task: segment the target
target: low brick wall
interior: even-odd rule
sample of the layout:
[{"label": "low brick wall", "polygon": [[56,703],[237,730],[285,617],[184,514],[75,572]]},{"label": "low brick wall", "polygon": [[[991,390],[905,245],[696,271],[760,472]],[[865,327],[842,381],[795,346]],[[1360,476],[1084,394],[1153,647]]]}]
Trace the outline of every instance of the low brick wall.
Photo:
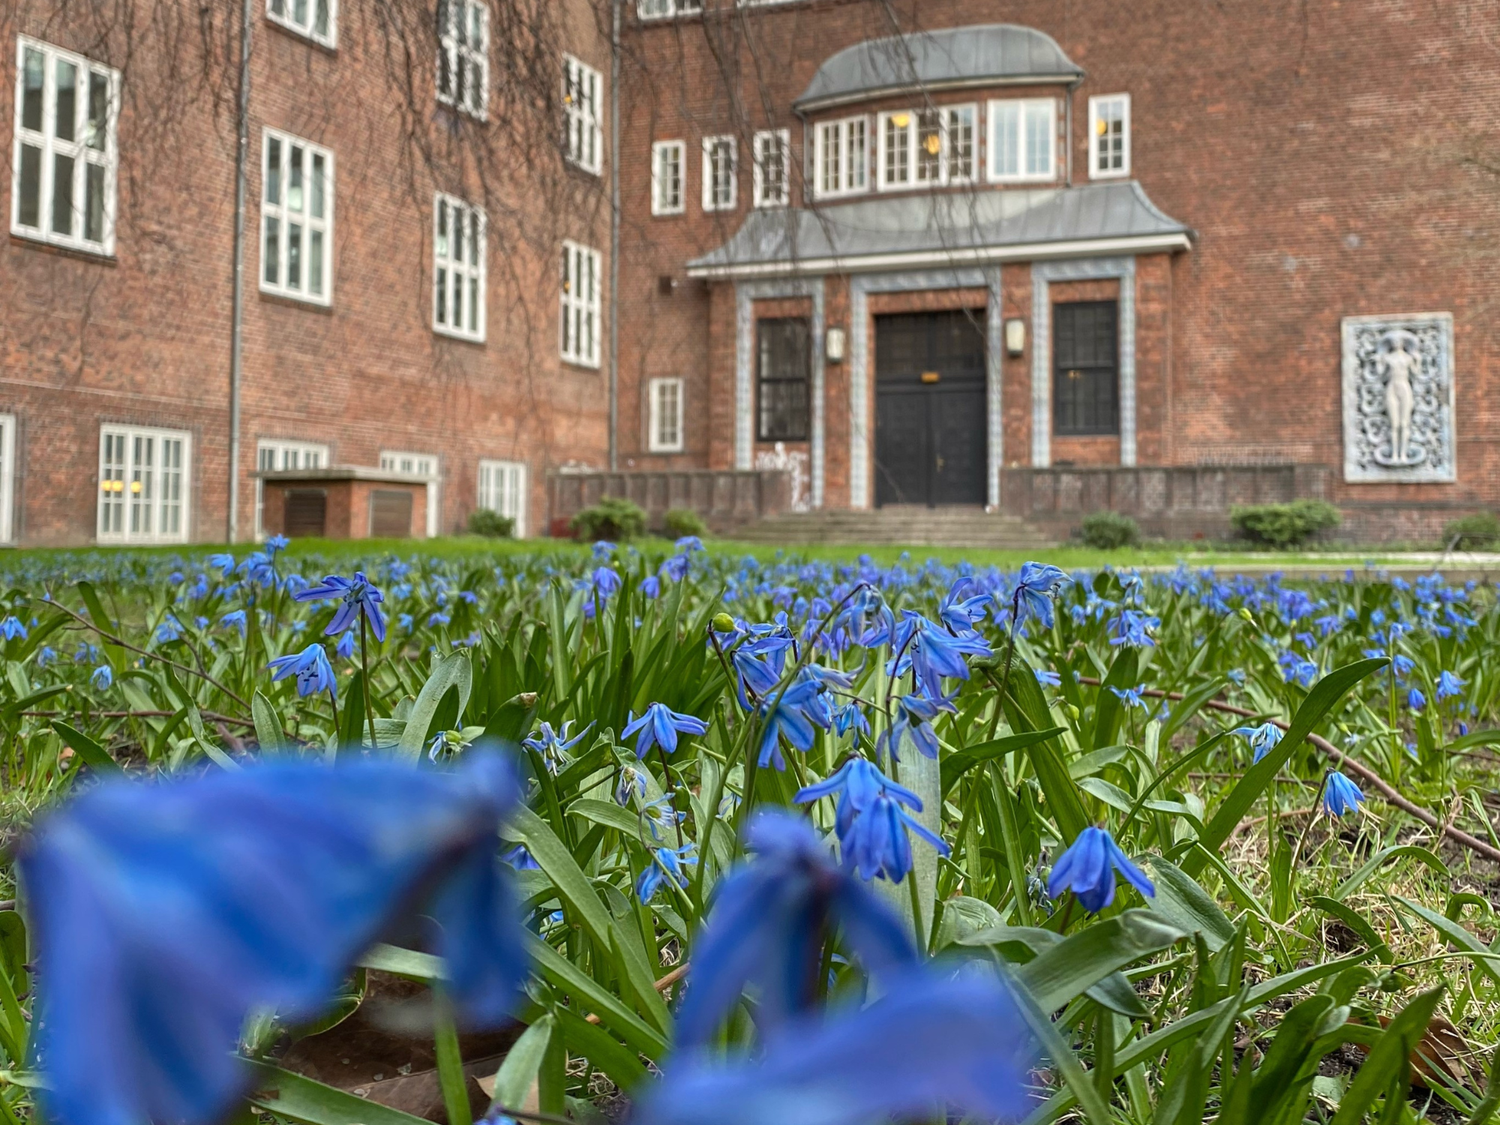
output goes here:
[{"label": "low brick wall", "polygon": [[697,513],[714,532],[720,533],[790,509],[792,494],[791,474],[781,470],[716,470],[648,471],[623,472],[557,473],[548,476],[549,529],[554,536],[570,535],[568,524],[574,515],[607,496],[631,500],[646,511],[650,530],[661,531],[667,510],[689,509]]}]

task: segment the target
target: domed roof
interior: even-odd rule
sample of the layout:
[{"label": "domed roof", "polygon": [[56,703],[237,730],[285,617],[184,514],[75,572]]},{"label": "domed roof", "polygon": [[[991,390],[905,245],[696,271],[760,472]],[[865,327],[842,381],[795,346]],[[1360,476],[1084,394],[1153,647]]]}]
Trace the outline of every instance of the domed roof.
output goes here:
[{"label": "domed roof", "polygon": [[794,107],[801,113],[916,88],[935,89],[989,85],[1071,81],[1081,78],[1085,72],[1070,60],[1052,37],[1036,29],[1010,24],[988,24],[919,32],[866,41],[840,51],[824,62]]}]

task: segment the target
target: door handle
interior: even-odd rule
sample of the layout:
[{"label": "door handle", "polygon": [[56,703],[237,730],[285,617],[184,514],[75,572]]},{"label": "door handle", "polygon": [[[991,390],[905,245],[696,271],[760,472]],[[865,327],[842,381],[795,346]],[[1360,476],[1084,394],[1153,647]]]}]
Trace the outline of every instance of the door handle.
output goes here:
[{"label": "door handle", "polygon": [[945,459],[941,456],[936,457],[936,468],[940,473],[943,469],[945,464]]}]

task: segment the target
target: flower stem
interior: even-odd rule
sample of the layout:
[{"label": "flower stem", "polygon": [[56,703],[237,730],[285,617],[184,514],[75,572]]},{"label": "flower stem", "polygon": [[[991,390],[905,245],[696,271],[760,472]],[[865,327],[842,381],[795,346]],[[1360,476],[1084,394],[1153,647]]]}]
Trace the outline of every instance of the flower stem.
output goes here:
[{"label": "flower stem", "polygon": [[335,690],[331,685],[328,691],[332,710],[333,722],[333,727],[336,740],[340,729],[338,708]]},{"label": "flower stem", "polygon": [[361,664],[365,710],[369,731],[370,747],[373,751],[376,747],[372,696],[373,688],[368,671],[368,618],[361,607],[360,619],[361,641]]}]

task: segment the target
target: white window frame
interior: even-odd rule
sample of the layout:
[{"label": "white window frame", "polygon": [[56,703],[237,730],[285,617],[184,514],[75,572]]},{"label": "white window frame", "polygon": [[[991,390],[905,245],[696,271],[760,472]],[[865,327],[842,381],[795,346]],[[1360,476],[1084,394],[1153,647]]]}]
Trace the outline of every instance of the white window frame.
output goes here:
[{"label": "white window frame", "polygon": [[[17,36],[13,156],[11,231],[20,237],[110,257],[114,255],[117,212],[118,132],[120,77],[117,70],[33,38]],[[77,76],[74,98],[73,139],[57,138],[57,71],[59,62],[75,66]],[[43,79],[40,130],[25,127],[25,59],[29,50],[42,55]],[[22,224],[21,201],[22,158],[24,149],[39,150],[36,227]],[[54,183],[58,159],[72,160],[69,231],[60,233],[53,229]],[[106,99],[102,149],[90,145],[89,105],[93,77],[104,79]],[[89,168],[100,168],[100,239],[86,238]]]},{"label": "white window frame", "polygon": [[[1131,173],[1131,99],[1128,93],[1091,96],[1088,103],[1089,173],[1091,179],[1127,178]],[[1102,134],[1099,127],[1103,122],[1100,113],[1101,108],[1111,102],[1120,106],[1121,136],[1121,164],[1119,168],[1103,169],[1099,167]]]},{"label": "white window frame", "polygon": [[601,73],[571,54],[565,54],[563,86],[564,127],[564,151],[568,162],[592,174],[599,174],[602,167],[602,110],[603,86]]},{"label": "white window frame", "polygon": [[[563,240],[563,266],[560,279],[560,319],[559,342],[561,358],[566,362],[595,369],[599,368],[601,350],[600,331],[602,296],[602,254],[594,248],[569,240]],[[586,285],[579,284],[580,276],[586,273]],[[587,262],[587,270],[581,268]]]},{"label": "white window frame", "polygon": [[[301,440],[260,439],[257,443],[257,471],[262,472],[295,469],[314,469],[326,467],[330,464],[331,451],[327,444]],[[263,511],[263,481],[257,477],[254,532],[257,539],[264,538]]]},{"label": "white window frame", "polygon": [[[941,116],[941,130],[942,140],[941,169],[942,183],[953,185],[974,184],[979,181],[981,125],[979,107],[975,102],[938,106]],[[953,165],[954,145],[954,115],[968,111],[970,135],[969,168],[967,174],[954,175]]]},{"label": "white window frame", "polygon": [[[99,543],[178,543],[188,541],[191,516],[192,438],[186,431],[108,423],[100,426],[98,465],[99,496],[96,519],[96,538]],[[166,442],[180,442],[174,497],[169,494],[161,462]],[[140,476],[143,467],[137,462],[144,441],[151,441],[149,479]],[[171,507],[176,506],[177,528],[162,530],[163,516],[168,515]],[[109,456],[115,449],[108,439],[119,439],[118,458]],[[142,503],[132,498],[143,492],[149,494]],[[118,508],[107,498],[119,494]],[[117,476],[108,471],[117,464],[121,475]],[[118,529],[109,516],[118,514]]]},{"label": "white window frame", "polygon": [[479,508],[490,510],[513,520],[513,536],[518,539],[525,537],[527,529],[528,485],[528,467],[525,462],[495,459],[481,459],[478,464],[478,489],[477,504]]},{"label": "white window frame", "polygon": [[12,543],[16,541],[14,513],[14,495],[17,463],[16,415],[8,413],[0,413],[0,543]]},{"label": "white window frame", "polygon": [[[917,113],[907,108],[882,112],[876,117],[877,159],[877,189],[881,191],[909,191],[918,185],[915,177],[916,135],[918,131]],[[888,166],[892,158],[904,153],[905,159],[906,179],[895,179],[890,174],[891,170]],[[889,125],[905,133],[904,140],[899,147],[892,144],[887,135]],[[905,118],[905,124],[901,125],[900,118]]]},{"label": "white window frame", "polygon": [[[992,182],[1006,183],[1025,182],[1047,182],[1056,180],[1058,167],[1057,102],[1055,98],[990,100],[987,107],[987,177]],[[1028,124],[1032,114],[1043,111],[1045,122],[1044,128],[1048,144],[1048,158],[1045,170],[1027,172],[1027,144]],[[1000,166],[1001,148],[998,136],[1002,114],[1008,113],[1012,106],[1017,116],[1017,163],[1015,172],[1003,171]]]},{"label": "white window frame", "polygon": [[[864,193],[869,190],[870,161],[869,119],[865,114],[851,117],[817,123],[814,127],[814,174],[813,193],[818,198],[833,198]],[[828,143],[831,136],[838,143],[838,158],[833,167],[832,186],[827,185],[829,165]],[[860,158],[857,168],[853,157],[857,150]],[[857,146],[854,138],[858,133]]]},{"label": "white window frame", "polygon": [[[757,208],[779,208],[789,206],[791,191],[791,152],[790,131],[786,129],[757,131],[753,138],[753,205]],[[768,191],[764,172],[771,153],[778,153],[781,170],[780,191]]]},{"label": "white window frame", "polygon": [[[299,137],[264,127],[262,137],[260,213],[256,239],[258,250],[257,275],[261,292],[322,306],[331,305],[333,294],[334,221],[336,180],[334,155],[330,150]],[[293,288],[289,282],[290,244],[293,219],[301,226],[305,244],[299,251],[299,287]],[[312,293],[308,284],[311,274],[311,249],[314,233],[322,233],[322,293]],[[299,147],[303,155],[302,183],[303,205],[295,209],[291,206],[291,154]],[[278,246],[276,281],[268,281],[266,274],[267,222],[276,219]],[[323,157],[325,167],[323,195],[324,215],[319,219],[311,214],[315,197],[314,172],[317,157]],[[277,202],[267,201],[270,184],[269,160],[273,140],[279,145],[280,170],[276,187]]]},{"label": "white window frame", "polygon": [[648,387],[648,451],[655,453],[671,453],[682,452],[685,446],[684,426],[685,412],[685,393],[684,380],[679,377],[651,378]]},{"label": "white window frame", "polygon": [[[489,8],[482,0],[438,0],[438,30],[439,40],[435,85],[437,101],[483,121],[487,118],[489,78]],[[442,88],[445,73],[450,84],[458,83],[446,91]]]},{"label": "white window frame", "polygon": [[[266,0],[266,16],[271,22],[297,35],[331,49],[337,49],[337,32],[338,0]],[[327,12],[326,32],[320,34],[315,27],[319,5]],[[301,7],[304,17],[299,23],[296,11]]]},{"label": "white window frame", "polygon": [[[685,142],[681,140],[656,141],[652,146],[651,165],[651,213],[656,216],[683,214],[685,210],[686,186],[686,169]],[[675,154],[676,172],[675,196],[669,195],[665,189],[675,186],[665,181],[662,160],[669,154]]]},{"label": "white window frame", "polygon": [[[702,142],[702,205],[705,212],[732,211],[737,207],[737,181],[738,177],[737,138],[732,135],[717,135],[704,138]],[[718,198],[719,183],[714,165],[714,154],[722,146],[727,149],[729,162],[727,185],[727,198]]]},{"label": "white window frame", "polygon": [[385,471],[398,472],[426,478],[426,537],[433,538],[440,533],[441,501],[441,462],[436,454],[407,451],[381,450],[379,457],[379,467]]},{"label": "white window frame", "polygon": [[[435,333],[475,342],[483,342],[486,337],[487,271],[487,219],[484,211],[454,196],[439,192],[434,195],[433,222],[433,293],[432,326]],[[459,323],[453,323],[456,308]]]},{"label": "white window frame", "polygon": [[654,20],[671,18],[675,16],[701,14],[703,9],[703,0],[638,0],[637,11],[639,18],[643,20]]}]

